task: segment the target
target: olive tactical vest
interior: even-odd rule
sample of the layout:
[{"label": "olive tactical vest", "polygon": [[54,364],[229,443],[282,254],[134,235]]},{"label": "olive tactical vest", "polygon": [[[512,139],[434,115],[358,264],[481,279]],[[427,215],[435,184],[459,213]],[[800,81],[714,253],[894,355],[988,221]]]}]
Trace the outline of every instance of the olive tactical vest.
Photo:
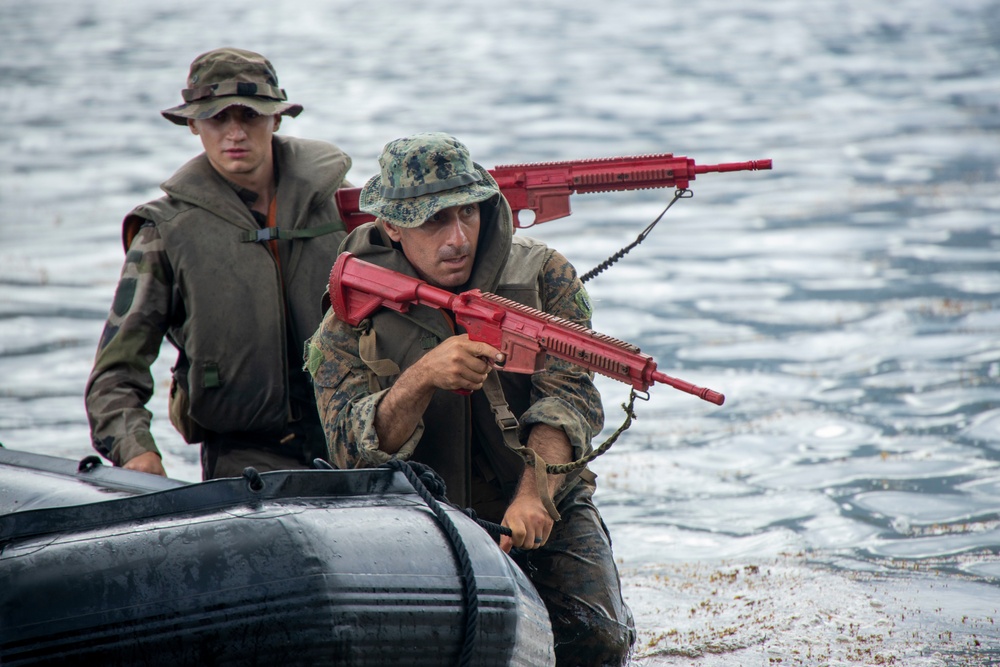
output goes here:
[{"label": "olive tactical vest", "polygon": [[277,191],[277,228],[290,233],[290,246],[282,257],[281,273],[266,243],[257,240],[260,228],[247,207],[201,154],[162,186],[169,196],[139,207],[124,221],[123,236],[127,245],[138,224],[153,221],[162,237],[173,273],[174,297],[172,325],[167,334],[189,362],[190,417],[204,428],[219,433],[282,430],[289,416],[288,374],[302,369],[289,367],[288,344],[300,349],[322,319],[322,301],[331,266],[346,232],[332,199],[350,166],[350,158],[329,143],[274,136],[273,149],[280,178]]}]

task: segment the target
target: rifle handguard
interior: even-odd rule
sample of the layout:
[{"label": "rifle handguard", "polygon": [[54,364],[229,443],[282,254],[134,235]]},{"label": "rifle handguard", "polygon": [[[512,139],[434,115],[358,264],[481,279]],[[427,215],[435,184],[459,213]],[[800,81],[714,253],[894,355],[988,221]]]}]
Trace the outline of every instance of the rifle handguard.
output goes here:
[{"label": "rifle handguard", "polygon": [[[697,165],[693,159],[668,153],[647,155],[505,165],[501,165],[489,170],[512,209],[515,227],[523,228],[571,215],[570,196],[575,193],[591,193],[676,187],[685,190],[698,174],[743,171],[771,170],[772,159],[709,165]],[[338,209],[349,231],[375,217],[360,211],[360,188],[341,188],[335,194]],[[533,221],[522,224],[518,214],[526,210],[534,214]]]}]

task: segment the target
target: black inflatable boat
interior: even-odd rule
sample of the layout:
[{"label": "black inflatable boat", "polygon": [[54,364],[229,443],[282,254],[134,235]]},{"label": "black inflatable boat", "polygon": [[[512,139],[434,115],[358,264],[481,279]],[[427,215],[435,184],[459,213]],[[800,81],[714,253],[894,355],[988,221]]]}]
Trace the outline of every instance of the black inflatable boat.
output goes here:
[{"label": "black inflatable boat", "polygon": [[554,662],[551,631],[546,610],[527,578],[473,519],[431,497],[410,469],[280,471],[192,484],[105,466],[95,456],[75,461],[0,448],[0,665],[310,665],[366,666],[383,665],[549,665]]}]

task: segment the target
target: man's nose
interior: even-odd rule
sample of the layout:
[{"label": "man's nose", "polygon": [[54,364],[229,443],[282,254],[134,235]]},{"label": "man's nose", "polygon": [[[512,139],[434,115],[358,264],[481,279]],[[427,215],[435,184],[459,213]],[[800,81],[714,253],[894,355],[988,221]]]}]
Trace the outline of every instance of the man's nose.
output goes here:
[{"label": "man's nose", "polygon": [[447,235],[447,241],[449,245],[460,246],[465,244],[468,239],[465,229],[457,212],[449,212],[446,225]]},{"label": "man's nose", "polygon": [[227,136],[234,139],[241,139],[247,137],[247,132],[245,124],[241,119],[231,119],[227,125],[226,132]]}]

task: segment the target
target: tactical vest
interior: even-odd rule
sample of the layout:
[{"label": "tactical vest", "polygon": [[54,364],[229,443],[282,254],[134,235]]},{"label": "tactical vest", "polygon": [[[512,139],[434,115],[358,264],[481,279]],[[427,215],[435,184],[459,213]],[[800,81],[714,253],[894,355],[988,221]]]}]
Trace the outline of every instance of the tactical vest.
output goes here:
[{"label": "tactical vest", "polygon": [[[481,454],[497,478],[509,501],[523,472],[523,460],[505,445],[487,399],[481,391],[465,396],[449,391],[436,390],[425,414],[434,417],[423,419],[424,433],[411,458],[431,466],[445,480],[449,499],[462,507],[468,506],[471,493],[472,456]],[[444,339],[455,334],[451,318],[440,310],[424,306],[415,306],[405,315],[384,308],[370,318],[370,327],[375,333],[375,360],[390,359],[405,369]],[[527,237],[514,237],[509,257],[498,284],[491,292],[533,308],[541,308],[540,282],[542,270],[552,251],[543,244]],[[528,375],[499,372],[499,377],[512,412],[518,417],[529,407],[531,379]],[[399,375],[377,377],[378,390],[388,388]],[[389,266],[404,271],[409,267]]]},{"label": "tactical vest", "polygon": [[[188,167],[201,179],[217,179],[216,187],[204,189],[227,201],[221,203],[183,201],[164,184],[171,196],[143,205],[125,220],[125,236],[139,218],[154,222],[163,241],[173,274],[176,319],[167,334],[187,359],[190,415],[200,426],[217,433],[278,431],[285,428],[289,414],[288,374],[302,369],[289,367],[288,343],[299,349],[323,317],[321,304],[332,263],[345,233],[331,195],[350,166],[349,158],[328,144],[275,137],[275,155],[281,176],[277,192],[279,230],[326,230],[294,239],[288,262],[282,261],[284,292],[278,267],[266,243],[250,240],[260,229],[247,207],[204,159],[204,164],[189,163]],[[317,159],[326,172],[321,177],[330,190],[318,192],[295,173],[295,168],[317,168]],[[295,340],[287,340],[290,329]]]}]

